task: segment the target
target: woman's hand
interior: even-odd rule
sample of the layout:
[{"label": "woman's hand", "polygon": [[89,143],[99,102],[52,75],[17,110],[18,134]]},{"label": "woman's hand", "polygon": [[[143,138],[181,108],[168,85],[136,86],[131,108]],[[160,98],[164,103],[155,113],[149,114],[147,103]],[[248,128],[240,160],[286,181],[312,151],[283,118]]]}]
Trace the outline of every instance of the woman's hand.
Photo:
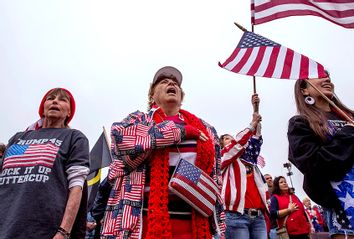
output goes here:
[{"label": "woman's hand", "polygon": [[256,93],[252,95],[251,101],[254,111],[254,112],[258,112],[260,100],[260,98],[259,98],[257,93]]},{"label": "woman's hand", "polygon": [[290,214],[295,211],[299,210],[298,207],[298,205],[296,203],[290,202],[288,206],[288,210],[290,213]]},{"label": "woman's hand", "polygon": [[251,102],[253,106],[254,106],[260,103],[260,98],[259,98],[257,93],[256,93],[252,95]]},{"label": "woman's hand", "polygon": [[190,125],[186,125],[185,127],[186,135],[186,139],[194,139],[198,140],[199,139],[203,141],[207,141],[208,139],[208,138],[202,131],[198,129],[193,126]]},{"label": "woman's hand", "polygon": [[96,225],[97,226],[96,222],[88,222],[90,221],[86,222],[86,230],[89,231],[93,231],[91,230],[95,229]]},{"label": "woman's hand", "polygon": [[200,130],[200,135],[199,139],[203,141],[207,141],[209,138],[201,131]]}]

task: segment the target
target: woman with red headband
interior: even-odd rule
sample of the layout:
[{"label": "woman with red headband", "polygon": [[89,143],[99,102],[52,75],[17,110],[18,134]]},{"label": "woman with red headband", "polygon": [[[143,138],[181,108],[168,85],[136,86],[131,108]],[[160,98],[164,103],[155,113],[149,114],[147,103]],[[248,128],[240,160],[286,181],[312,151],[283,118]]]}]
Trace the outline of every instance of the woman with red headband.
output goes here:
[{"label": "woman with red headband", "polygon": [[88,141],[84,134],[77,130],[69,128],[68,124],[73,118],[75,111],[75,102],[73,96],[68,90],[61,88],[55,88],[46,93],[41,102],[39,109],[40,120],[23,132],[16,133],[9,141],[0,170],[0,211],[2,216],[0,227],[0,238],[53,238],[58,239],[69,238],[80,204],[84,182],[89,171],[89,148]]}]

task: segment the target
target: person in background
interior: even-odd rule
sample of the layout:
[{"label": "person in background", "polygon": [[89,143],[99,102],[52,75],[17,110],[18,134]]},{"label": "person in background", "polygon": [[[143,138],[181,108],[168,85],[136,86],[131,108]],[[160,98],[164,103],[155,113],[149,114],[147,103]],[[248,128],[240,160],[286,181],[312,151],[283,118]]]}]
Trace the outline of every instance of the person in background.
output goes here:
[{"label": "person in background", "polygon": [[[220,144],[222,148],[222,164],[221,166],[223,179],[222,196],[225,203],[226,225],[226,238],[230,239],[234,238],[253,239],[267,239],[266,215],[268,214],[268,209],[266,199],[266,194],[267,188],[263,177],[257,165],[257,160],[262,143],[261,128],[260,124],[261,118],[260,113],[254,112],[250,126],[237,134],[235,139],[229,134],[225,134],[220,137]],[[251,102],[254,107],[259,104],[259,98],[257,94],[253,94]]]},{"label": "person in background", "polygon": [[95,198],[94,202],[90,211],[88,214],[88,230],[91,231],[92,238],[96,239],[100,239],[100,233],[102,225],[102,219],[103,219],[107,204],[108,199],[112,188],[112,185],[111,185],[106,177],[99,185],[96,197]]},{"label": "person in background", "polygon": [[273,188],[273,179],[271,175],[269,174],[264,174],[264,177],[266,181],[268,187],[268,191],[271,195]]},{"label": "person in background", "polygon": [[95,238],[96,228],[97,224],[95,220],[92,216],[90,212],[88,212],[87,215],[86,230],[86,234],[85,239],[93,239]]},{"label": "person in background", "polygon": [[[269,210],[270,208],[270,200],[272,195],[273,187],[273,179],[271,175],[269,174],[264,174],[264,177],[266,181],[268,187],[267,196],[267,203]],[[277,225],[276,219],[272,218],[270,218],[270,231],[268,237],[270,239],[276,239],[277,237],[276,231]]]},{"label": "person in background", "polygon": [[311,225],[306,214],[305,209],[303,205],[296,195],[290,191],[286,180],[283,176],[279,176],[274,179],[273,184],[273,190],[271,200],[271,206],[270,211],[271,217],[277,220],[278,226],[280,228],[282,227],[285,221],[286,228],[289,235],[290,239],[307,239],[310,237],[311,229]]},{"label": "person in background", "polygon": [[114,123],[111,128],[113,161],[109,168],[108,179],[113,186],[111,194],[108,200],[103,226],[102,234],[103,238],[120,238],[179,239],[190,238],[197,239],[202,238],[209,239],[213,236],[223,236],[224,227],[223,218],[223,205],[219,199],[215,204],[216,214],[208,218],[203,216],[195,210],[185,201],[168,189],[169,180],[177,164],[181,158],[197,166],[213,179],[221,188],[220,155],[219,139],[215,130],[212,126],[191,113],[181,108],[184,93],[181,87],[182,73],[177,69],[168,65],[158,70],[150,86],[148,97],[149,112],[145,113],[138,111],[132,113],[122,121]]},{"label": "person in background", "polygon": [[0,225],[1,238],[56,239],[70,238],[70,234],[79,209],[82,196],[82,191],[85,179],[89,171],[89,144],[85,135],[78,130],[69,128],[68,124],[73,118],[75,111],[75,101],[71,93],[63,88],[56,88],[48,91],[44,96],[39,107],[40,120],[29,127],[26,131],[17,133],[9,140],[1,169],[0,180],[0,209],[2,218]]},{"label": "person in background", "polygon": [[308,215],[314,228],[315,232],[322,232],[324,231],[323,226],[323,220],[322,216],[317,207],[313,207],[312,208],[310,199],[307,197],[303,199],[303,204]]},{"label": "person in background", "polygon": [[0,161],[1,159],[2,158],[4,153],[6,149],[6,145],[2,143],[0,143]]},{"label": "person in background", "polygon": [[[289,153],[289,160],[303,173],[304,177],[303,187],[305,192],[315,203],[323,207],[325,216],[324,217],[332,238],[354,238],[354,208],[352,204],[353,198],[346,195],[352,195],[354,172],[353,164],[354,160],[354,130],[353,117],[354,111],[346,107],[339,99],[334,92],[334,86],[329,77],[318,79],[298,80],[295,84],[294,90],[297,109],[298,114],[290,119],[288,129]],[[331,99],[331,103],[326,99]]]}]

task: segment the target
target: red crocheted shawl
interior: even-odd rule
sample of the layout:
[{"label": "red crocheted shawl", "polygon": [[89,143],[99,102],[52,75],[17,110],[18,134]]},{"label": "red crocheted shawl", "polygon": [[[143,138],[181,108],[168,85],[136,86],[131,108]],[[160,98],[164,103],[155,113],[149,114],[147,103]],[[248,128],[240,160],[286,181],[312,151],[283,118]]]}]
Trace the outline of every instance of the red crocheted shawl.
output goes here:
[{"label": "red crocheted shawl", "polygon": [[[148,205],[148,219],[147,238],[152,239],[172,239],[171,227],[168,210],[168,191],[169,169],[169,159],[168,148],[154,150],[156,151],[152,154],[151,167],[151,172],[150,191]],[[196,166],[197,166],[208,174],[211,174],[215,162],[215,148],[211,137],[208,133],[206,128],[199,118],[185,110],[179,110],[180,114],[184,117],[186,124],[190,124],[203,132],[209,139],[205,142],[198,140],[197,143],[197,149]],[[211,232],[209,226],[208,218],[204,217],[194,210],[192,210],[192,217],[193,239],[208,239],[212,238]],[[162,122],[166,116],[159,107],[154,114],[153,120],[157,123]]]}]

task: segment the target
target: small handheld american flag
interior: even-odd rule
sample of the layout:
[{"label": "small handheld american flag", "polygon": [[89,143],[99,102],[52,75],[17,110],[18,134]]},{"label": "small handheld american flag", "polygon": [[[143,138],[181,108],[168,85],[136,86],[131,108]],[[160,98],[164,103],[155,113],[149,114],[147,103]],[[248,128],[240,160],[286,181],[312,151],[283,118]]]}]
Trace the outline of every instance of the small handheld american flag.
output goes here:
[{"label": "small handheld american flag", "polygon": [[214,210],[217,195],[218,191],[218,187],[210,176],[196,166],[181,158],[170,181],[169,186],[170,190],[180,197],[205,217],[211,216]]}]

